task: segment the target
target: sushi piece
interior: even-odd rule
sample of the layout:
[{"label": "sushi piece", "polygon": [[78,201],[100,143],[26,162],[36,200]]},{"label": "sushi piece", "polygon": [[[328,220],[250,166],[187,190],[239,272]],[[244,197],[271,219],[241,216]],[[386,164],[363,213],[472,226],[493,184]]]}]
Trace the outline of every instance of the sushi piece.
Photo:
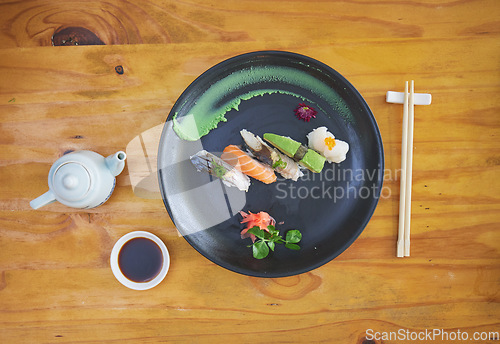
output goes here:
[{"label": "sushi piece", "polygon": [[276,181],[276,176],[272,168],[261,163],[251,157],[243,151],[238,147],[234,145],[228,145],[224,150],[221,159],[239,170],[245,174],[258,180],[264,183],[268,184],[272,183]]},{"label": "sushi piece", "polygon": [[244,129],[239,132],[240,133],[246,145],[252,154],[259,160],[271,166],[286,179],[291,179],[296,181],[303,176],[303,173],[296,162],[276,149],[271,147],[258,136]]},{"label": "sushi piece", "polygon": [[206,151],[207,150],[203,150],[190,157],[190,160],[199,172],[207,172],[216,177],[221,179],[225,185],[230,186],[228,187],[234,186],[243,191],[248,191],[250,184],[250,179],[240,171],[213,154]]},{"label": "sushi piece", "polygon": [[326,159],[315,151],[290,138],[274,134],[266,133],[264,136],[264,140],[268,141],[274,146],[290,157],[299,162],[303,166],[315,173],[319,173],[322,171]]},{"label": "sushi piece", "polygon": [[327,161],[336,163],[340,163],[346,159],[346,155],[349,150],[349,143],[336,139],[332,133],[328,131],[327,127],[322,126],[317,128],[312,131],[307,135],[308,141],[308,146],[316,151],[326,158]]}]

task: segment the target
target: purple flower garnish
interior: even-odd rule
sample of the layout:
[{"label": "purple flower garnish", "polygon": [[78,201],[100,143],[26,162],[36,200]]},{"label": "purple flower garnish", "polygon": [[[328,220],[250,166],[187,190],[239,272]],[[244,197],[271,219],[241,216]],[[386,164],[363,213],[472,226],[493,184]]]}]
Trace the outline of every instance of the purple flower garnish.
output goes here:
[{"label": "purple flower garnish", "polygon": [[315,118],[317,113],[317,111],[313,108],[309,106],[308,106],[304,103],[300,103],[296,109],[294,110],[295,112],[296,117],[305,121],[305,122],[309,122],[311,118]]}]

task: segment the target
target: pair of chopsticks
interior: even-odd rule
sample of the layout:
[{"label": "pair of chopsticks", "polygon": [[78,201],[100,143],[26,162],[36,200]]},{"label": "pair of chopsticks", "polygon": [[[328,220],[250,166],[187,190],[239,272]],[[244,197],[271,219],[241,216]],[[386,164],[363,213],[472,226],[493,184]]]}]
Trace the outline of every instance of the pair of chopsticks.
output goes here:
[{"label": "pair of chopsticks", "polygon": [[400,192],[399,219],[397,250],[397,257],[401,257],[410,256],[410,229],[411,207],[412,177],[413,143],[414,119],[414,82],[412,79],[409,93],[408,90],[408,80],[405,84],[402,135],[401,162]]}]

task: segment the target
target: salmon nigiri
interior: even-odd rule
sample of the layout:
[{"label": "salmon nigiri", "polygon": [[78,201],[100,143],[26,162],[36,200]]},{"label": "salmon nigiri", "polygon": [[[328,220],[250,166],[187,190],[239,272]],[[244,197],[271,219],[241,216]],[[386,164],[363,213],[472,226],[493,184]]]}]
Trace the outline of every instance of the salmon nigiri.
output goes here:
[{"label": "salmon nigiri", "polygon": [[273,183],[277,179],[273,169],[269,166],[267,166],[257,161],[250,156],[235,145],[228,145],[224,150],[221,158],[229,164],[238,169],[245,174],[267,184]]}]

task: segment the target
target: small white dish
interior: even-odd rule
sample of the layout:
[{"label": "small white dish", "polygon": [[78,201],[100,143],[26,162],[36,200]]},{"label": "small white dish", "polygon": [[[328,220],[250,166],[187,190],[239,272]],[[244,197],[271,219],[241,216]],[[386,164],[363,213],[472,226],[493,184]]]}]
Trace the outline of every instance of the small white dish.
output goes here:
[{"label": "small white dish", "polygon": [[[169,269],[170,261],[169,253],[163,241],[153,234],[145,231],[134,231],[123,236],[115,243],[110,256],[110,265],[114,275],[119,282],[130,289],[139,290],[145,290],[153,288],[161,282],[165,277]],[[126,277],[119,265],[119,260],[120,252],[125,244],[135,238],[144,238],[153,241],[161,251],[162,257],[162,265],[160,271],[150,280],[143,282],[137,282]]]}]

